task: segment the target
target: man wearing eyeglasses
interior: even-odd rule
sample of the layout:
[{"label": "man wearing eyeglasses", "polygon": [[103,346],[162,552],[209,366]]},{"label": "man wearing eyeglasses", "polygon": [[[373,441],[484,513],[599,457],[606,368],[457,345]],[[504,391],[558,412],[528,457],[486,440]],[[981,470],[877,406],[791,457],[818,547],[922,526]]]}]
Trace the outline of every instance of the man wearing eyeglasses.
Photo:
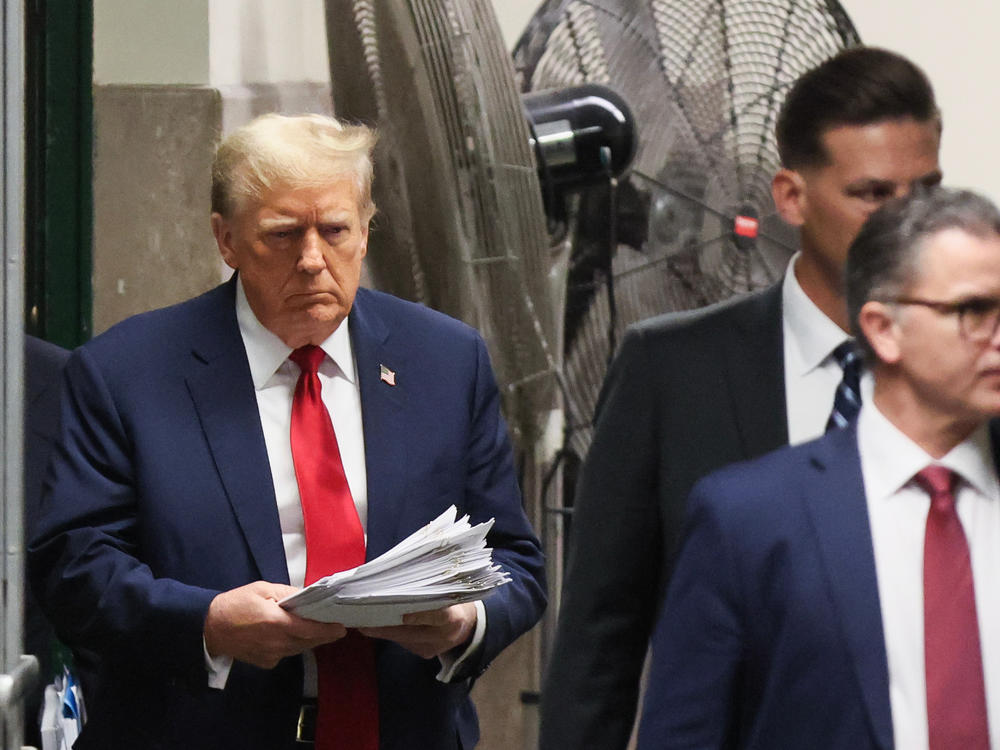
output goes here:
[{"label": "man wearing eyeglasses", "polygon": [[850,322],[873,376],[862,385],[864,404],[856,422],[819,439],[720,471],[697,483],[689,501],[686,534],[654,638],[650,681],[640,731],[640,748],[896,748],[940,750],[1000,747],[1000,490],[997,474],[1000,404],[1000,211],[987,200],[970,192],[936,188],[884,206],[867,221],[848,253],[846,287]]}]

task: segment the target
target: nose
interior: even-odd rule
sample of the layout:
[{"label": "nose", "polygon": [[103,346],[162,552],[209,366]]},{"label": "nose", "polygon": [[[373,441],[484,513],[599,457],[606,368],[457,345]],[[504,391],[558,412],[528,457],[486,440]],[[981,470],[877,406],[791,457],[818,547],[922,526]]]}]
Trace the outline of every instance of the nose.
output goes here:
[{"label": "nose", "polygon": [[993,322],[993,332],[989,340],[988,340],[991,347],[995,349],[1000,349],[1000,309],[995,314],[995,318]]},{"label": "nose", "polygon": [[325,261],[321,246],[322,240],[318,232],[312,228],[305,233],[303,237],[298,265],[299,270],[314,275],[322,271],[325,266]]}]

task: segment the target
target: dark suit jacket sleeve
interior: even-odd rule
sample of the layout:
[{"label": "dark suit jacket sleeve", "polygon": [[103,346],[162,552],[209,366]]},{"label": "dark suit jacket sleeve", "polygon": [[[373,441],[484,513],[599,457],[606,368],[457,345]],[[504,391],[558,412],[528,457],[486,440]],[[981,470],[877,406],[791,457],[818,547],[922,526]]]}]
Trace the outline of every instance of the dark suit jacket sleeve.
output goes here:
[{"label": "dark suit jacket sleeve", "polygon": [[50,463],[42,517],[29,551],[29,576],[34,590],[64,640],[95,648],[106,659],[163,676],[184,676],[205,681],[201,636],[208,605],[217,592],[154,576],[142,561],[130,437],[100,371],[85,348],[76,351],[68,361],[62,409],[61,439]]},{"label": "dark suit jacket sleeve", "polygon": [[483,645],[461,672],[479,674],[508,645],[537,622],[546,604],[544,566],[539,544],[523,512],[506,424],[501,417],[499,394],[484,342],[477,336],[477,368],[475,380],[471,435],[468,450],[466,490],[467,507],[479,518],[494,518],[495,522],[487,541],[494,551],[494,561],[511,574],[512,582],[501,587],[484,602],[487,615],[487,626]]},{"label": "dark suit jacket sleeve", "polygon": [[733,515],[720,508],[705,482],[695,486],[689,501],[690,513],[685,538],[653,638],[650,670],[639,733],[639,748],[721,748],[727,746],[727,733],[733,724],[734,703],[744,645],[744,603],[738,577],[743,569],[734,542]]},{"label": "dark suit jacket sleeve", "polygon": [[641,329],[630,329],[607,376],[598,407],[594,437],[580,479],[572,525],[571,547],[554,652],[551,656],[542,696],[541,746],[547,750],[575,747],[625,748],[632,728],[643,661],[661,587],[662,552],[661,523],[657,485],[660,407],[655,402],[656,390],[647,384],[652,376]]},{"label": "dark suit jacket sleeve", "polygon": [[631,327],[607,376],[597,411],[594,438],[579,480],[570,543],[570,554],[557,633],[542,697],[541,746],[546,750],[576,747],[619,749],[626,747],[634,720],[643,661],[656,612],[678,548],[686,498],[698,479],[727,464],[761,454],[787,442],[782,359],[781,284],[768,290],[701,309],[662,316]]}]

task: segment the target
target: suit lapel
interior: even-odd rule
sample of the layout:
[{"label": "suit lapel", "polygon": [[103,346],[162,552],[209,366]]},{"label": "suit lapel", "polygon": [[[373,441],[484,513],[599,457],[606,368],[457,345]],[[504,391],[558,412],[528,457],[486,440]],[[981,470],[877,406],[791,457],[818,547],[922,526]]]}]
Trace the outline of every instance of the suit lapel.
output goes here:
[{"label": "suit lapel", "polygon": [[804,495],[841,627],[876,738],[883,748],[892,747],[892,726],[889,696],[888,671],[873,548],[857,443],[856,428],[852,426],[832,433],[816,444],[810,459],[810,471],[805,477]]},{"label": "suit lapel", "polygon": [[211,315],[199,326],[186,372],[186,383],[215,463],[229,500],[263,580],[288,584],[288,575],[270,468],[251,376],[235,313],[235,280],[219,289]]},{"label": "suit lapel", "polygon": [[745,456],[753,457],[788,444],[787,414],[785,392],[784,359],[781,302],[781,284],[779,283],[742,305],[732,327],[733,333],[726,347],[725,367],[732,405]]},{"label": "suit lapel", "polygon": [[[367,290],[359,289],[350,316],[351,339],[358,372],[365,446],[368,506],[367,527],[367,558],[371,559],[388,549],[397,538],[396,520],[401,515],[398,511],[404,495],[404,468],[406,457],[406,425],[402,423],[402,406],[414,373],[407,368],[411,365],[398,348],[391,346],[390,331],[378,312],[378,299]],[[383,365],[394,374],[396,385],[391,385],[382,378]]]}]

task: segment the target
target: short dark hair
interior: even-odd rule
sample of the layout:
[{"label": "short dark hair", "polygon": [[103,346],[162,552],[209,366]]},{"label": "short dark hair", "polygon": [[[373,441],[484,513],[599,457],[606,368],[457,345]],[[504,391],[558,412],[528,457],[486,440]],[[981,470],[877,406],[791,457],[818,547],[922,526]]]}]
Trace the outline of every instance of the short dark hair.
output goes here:
[{"label": "short dark hair", "polygon": [[885,121],[911,118],[921,123],[935,119],[940,123],[940,115],[929,80],[920,68],[902,56],[881,48],[859,46],[844,50],[804,74],[792,85],[779,114],[776,126],[776,138],[782,166],[791,169],[825,165],[829,158],[823,146],[822,137],[829,129],[844,125],[862,126]]},{"label": "short dark hair", "polygon": [[932,237],[945,230],[958,229],[978,238],[1000,236],[1000,210],[987,198],[971,191],[937,187],[917,188],[909,196],[888,202],[869,217],[849,248],[846,266],[846,298],[851,330],[868,362],[876,363],[875,354],[860,329],[859,320],[860,310],[870,300],[890,301],[904,294],[918,276],[921,252]]}]

